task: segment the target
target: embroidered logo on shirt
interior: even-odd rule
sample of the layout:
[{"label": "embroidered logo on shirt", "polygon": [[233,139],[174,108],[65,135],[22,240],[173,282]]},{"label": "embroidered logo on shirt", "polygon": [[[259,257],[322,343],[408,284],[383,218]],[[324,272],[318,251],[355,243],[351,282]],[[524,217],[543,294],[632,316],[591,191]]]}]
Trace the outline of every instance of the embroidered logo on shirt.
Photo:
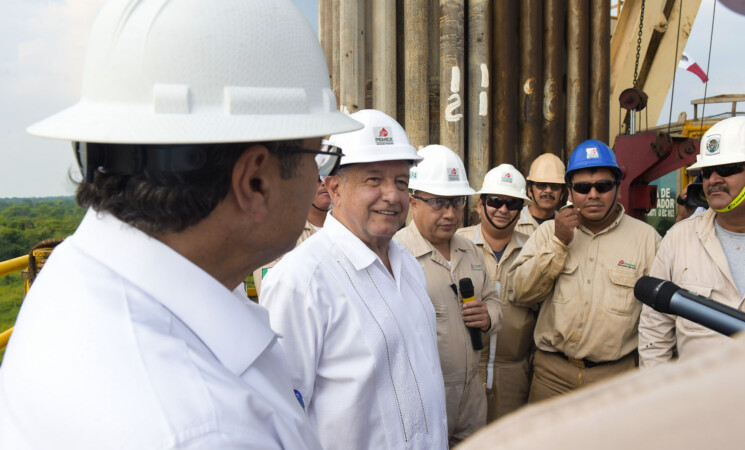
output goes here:
[{"label": "embroidered logo on shirt", "polygon": [[638,266],[625,262],[624,260],[620,260],[618,264],[618,266],[627,267],[627,268],[636,269],[637,267]]},{"label": "embroidered logo on shirt", "polygon": [[482,265],[480,264],[475,264],[477,265],[471,264],[471,270],[482,270]]}]

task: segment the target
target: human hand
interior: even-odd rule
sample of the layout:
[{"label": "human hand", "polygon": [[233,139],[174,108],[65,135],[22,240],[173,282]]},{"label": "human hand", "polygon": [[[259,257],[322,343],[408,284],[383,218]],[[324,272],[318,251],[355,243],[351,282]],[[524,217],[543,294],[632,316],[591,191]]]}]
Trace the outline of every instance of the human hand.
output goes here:
[{"label": "human hand", "polygon": [[486,305],[483,301],[476,299],[462,304],[462,314],[465,325],[471,328],[477,328],[486,331],[490,328],[491,322]]},{"label": "human hand", "polygon": [[576,208],[566,208],[556,214],[555,221],[555,235],[560,241],[566,245],[570,244],[574,236],[575,228],[579,226],[580,222],[580,210]]}]

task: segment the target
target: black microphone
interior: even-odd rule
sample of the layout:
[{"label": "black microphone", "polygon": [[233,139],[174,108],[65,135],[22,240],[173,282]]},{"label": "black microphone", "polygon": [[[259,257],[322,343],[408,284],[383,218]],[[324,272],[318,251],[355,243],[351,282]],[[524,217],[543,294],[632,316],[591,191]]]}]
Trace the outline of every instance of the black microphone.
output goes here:
[{"label": "black microphone", "polygon": [[677,315],[697,323],[725,335],[730,336],[745,329],[745,313],[710,299],[683,289],[671,282],[652,277],[644,276],[637,281],[634,290],[634,294],[637,299],[661,313]]},{"label": "black microphone", "polygon": [[[464,278],[459,280],[459,289],[464,303],[474,300],[474,287],[471,278]],[[479,350],[483,349],[483,345],[481,337],[481,330],[477,328],[467,327],[469,331],[472,343],[473,350]]]}]

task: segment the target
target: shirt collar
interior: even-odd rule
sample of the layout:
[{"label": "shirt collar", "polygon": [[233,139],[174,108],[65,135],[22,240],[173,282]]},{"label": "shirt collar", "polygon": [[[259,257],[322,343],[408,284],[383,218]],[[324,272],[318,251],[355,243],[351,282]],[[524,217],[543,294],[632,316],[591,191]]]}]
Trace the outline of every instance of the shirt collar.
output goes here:
[{"label": "shirt collar", "polygon": [[258,305],[244,303],[236,292],[232,292],[203,270],[163,243],[107,213],[97,213],[90,208],[72,239],[75,245],[87,254],[110,268],[117,274],[126,279],[160,303],[183,322],[203,341],[226,368],[239,375],[274,341],[275,335],[269,326],[267,311]]},{"label": "shirt collar", "polygon": [[348,260],[352,263],[357,271],[370,266],[380,258],[357,236],[331,214],[330,213],[327,217],[321,232],[325,232],[333,242],[337,244]]}]

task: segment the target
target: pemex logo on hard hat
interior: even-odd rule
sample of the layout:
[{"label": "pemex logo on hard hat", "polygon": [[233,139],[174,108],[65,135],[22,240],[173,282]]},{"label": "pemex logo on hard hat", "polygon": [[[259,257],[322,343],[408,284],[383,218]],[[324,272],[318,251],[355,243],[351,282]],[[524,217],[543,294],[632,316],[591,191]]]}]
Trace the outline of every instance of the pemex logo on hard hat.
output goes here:
[{"label": "pemex logo on hard hat", "polygon": [[393,137],[389,135],[388,130],[384,127],[374,127],[373,130],[376,145],[394,145]]},{"label": "pemex logo on hard hat", "polygon": [[599,158],[599,154],[597,148],[593,147],[586,149],[586,158],[588,159],[592,159]]},{"label": "pemex logo on hard hat", "polygon": [[707,139],[705,146],[706,155],[714,155],[719,154],[720,150],[720,146],[721,136],[717,134],[718,135],[710,135]]},{"label": "pemex logo on hard hat", "polygon": [[504,182],[511,183],[513,182],[512,175],[511,173],[507,172],[502,175],[501,181]]},{"label": "pemex logo on hard hat", "polygon": [[455,181],[455,182],[460,181],[460,177],[459,175],[458,168],[449,168],[447,169],[448,173],[448,181],[452,182]]}]

